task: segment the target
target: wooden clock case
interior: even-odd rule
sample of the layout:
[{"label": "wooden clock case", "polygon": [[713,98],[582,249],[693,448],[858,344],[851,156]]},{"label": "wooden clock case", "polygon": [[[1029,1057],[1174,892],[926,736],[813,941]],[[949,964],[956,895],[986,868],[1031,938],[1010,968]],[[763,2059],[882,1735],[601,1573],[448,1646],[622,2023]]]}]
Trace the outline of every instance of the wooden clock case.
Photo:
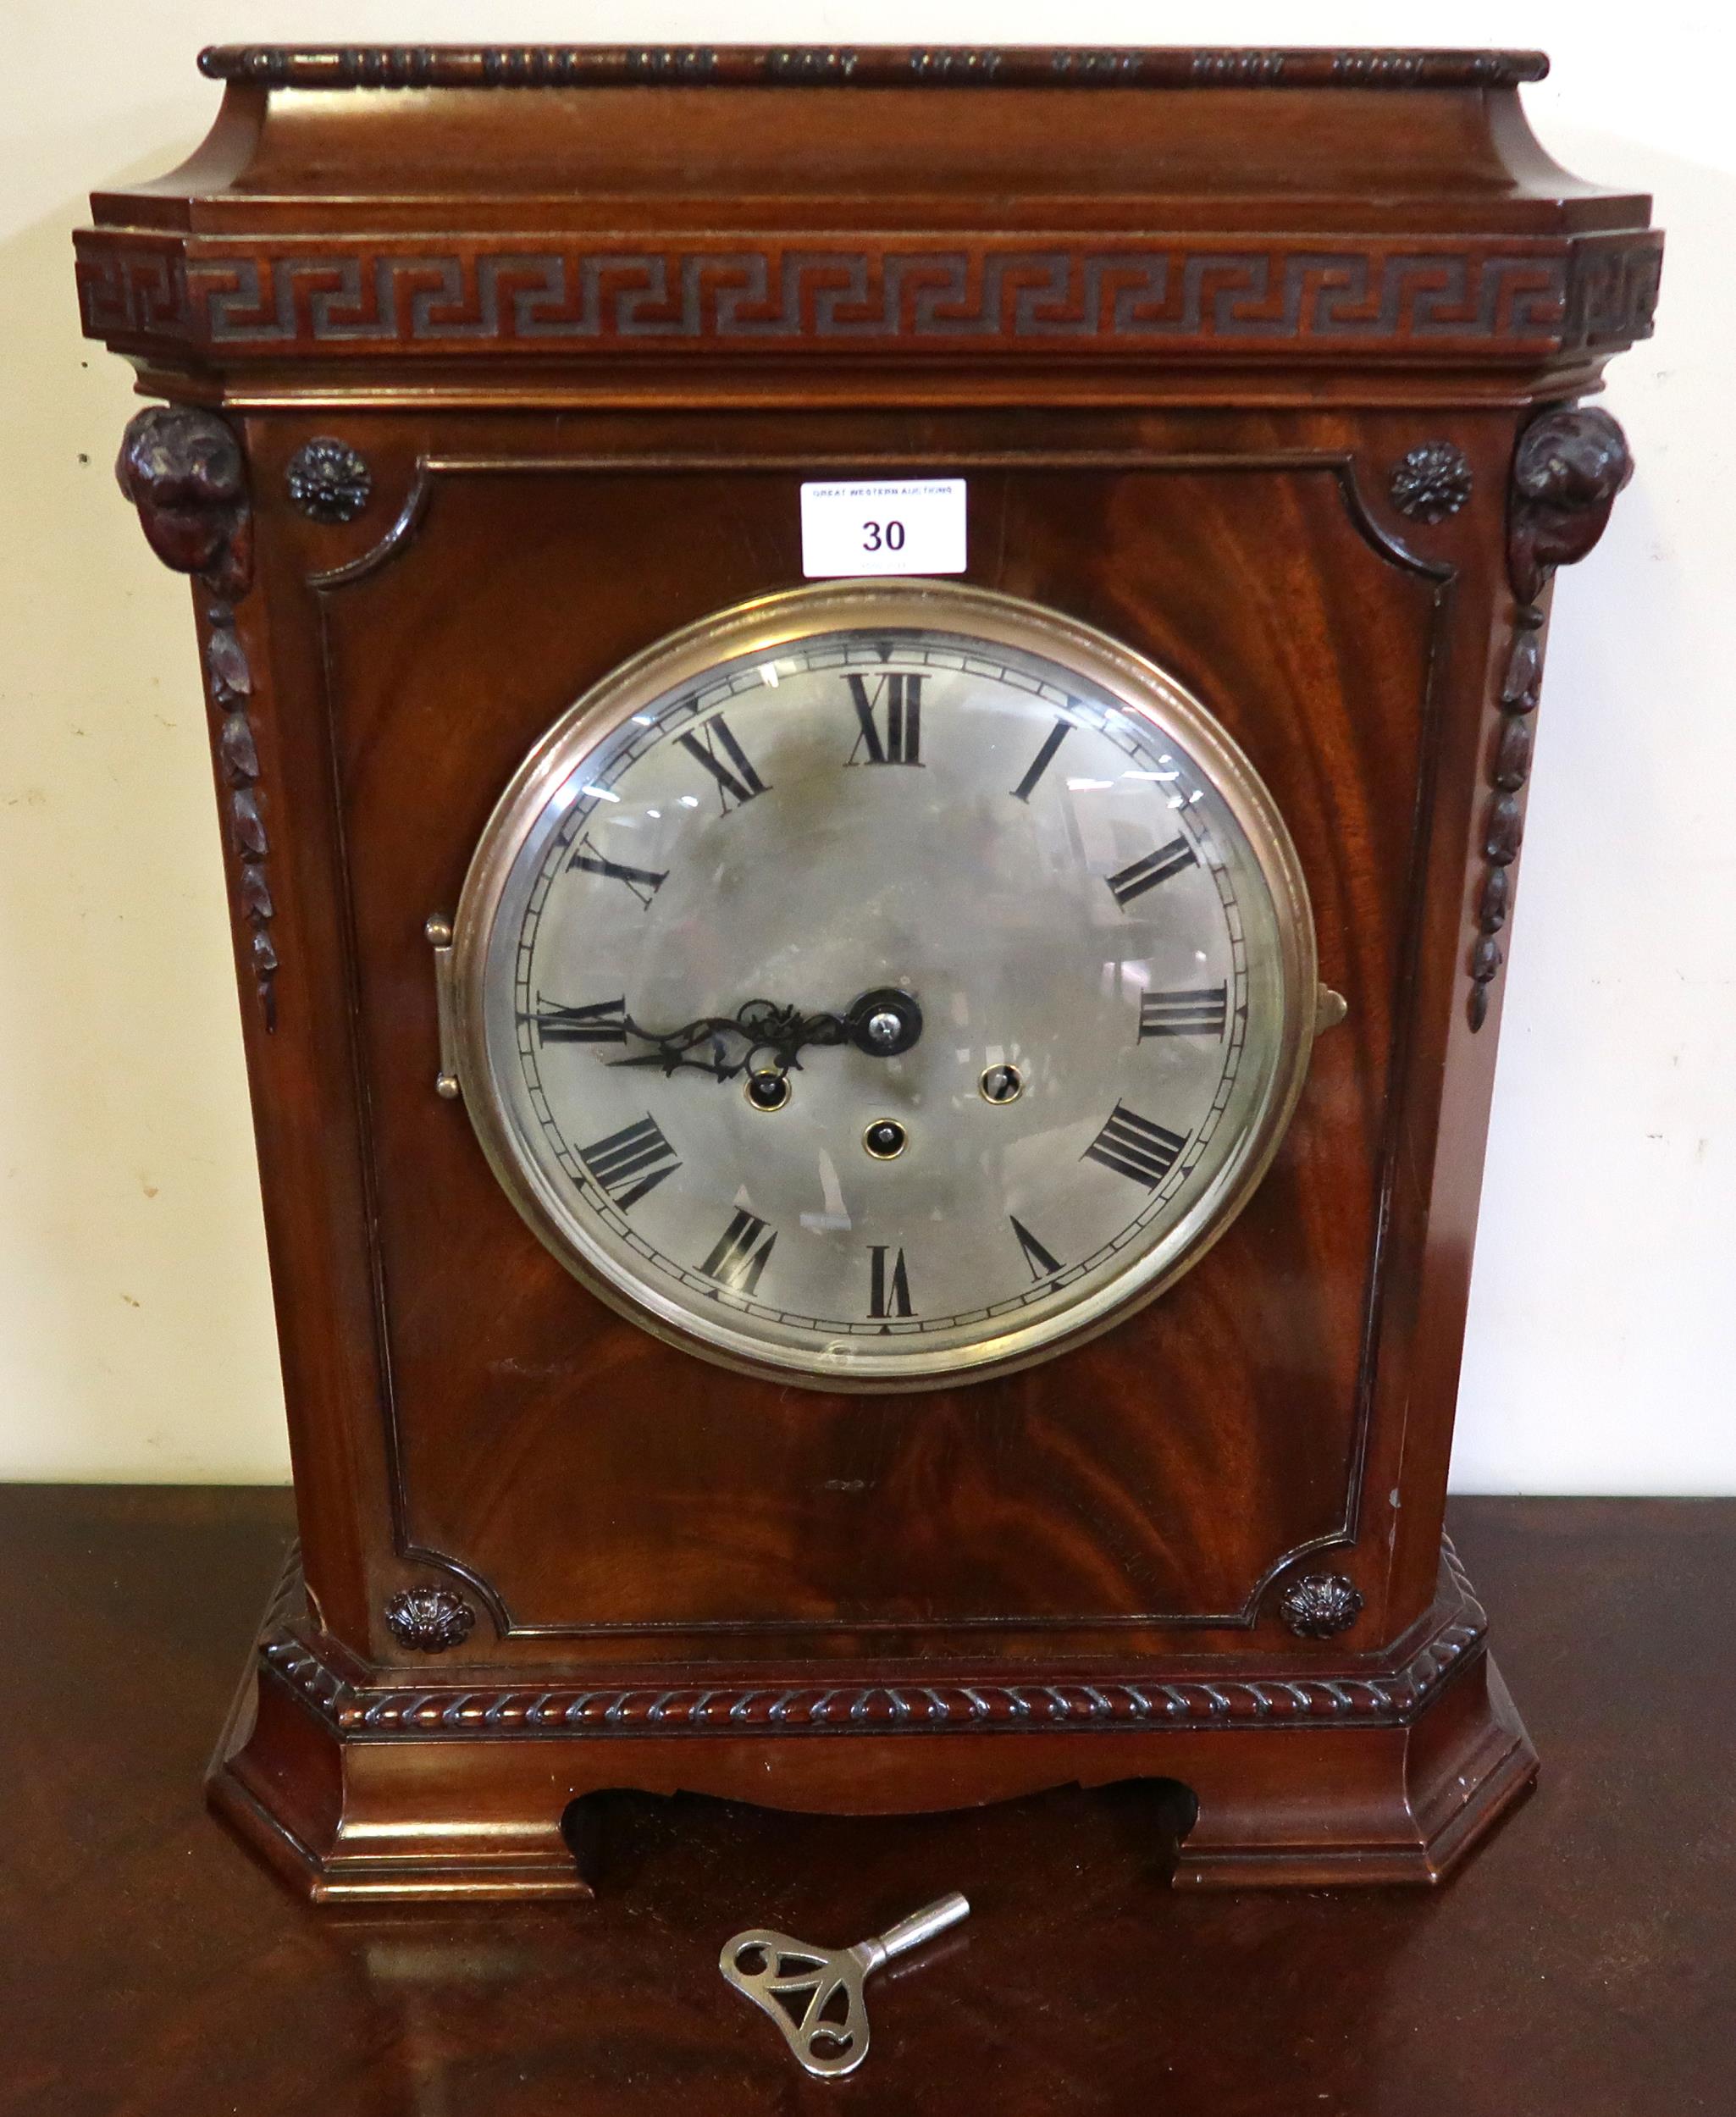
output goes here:
[{"label": "wooden clock case", "polygon": [[[300,1511],[301,1555],[268,1616],[210,1782],[218,1809],[318,1898],[583,1893],[598,1790],[695,1790],[799,1809],[906,1812],[1138,1777],[1177,1782],[1197,1804],[1175,1879],[1191,1885],[1435,1880],[1525,1788],[1536,1759],[1486,1650],[1484,1618],[1441,1534],[1447,1461],[1551,571],[1592,544],[1628,467],[1615,423],[1573,404],[1650,322],[1660,253],[1645,199],[1595,191],[1544,157],[1518,108],[1540,58],[1500,53],[428,49],[208,52],[226,96],[209,141],[171,177],[97,197],[77,246],[85,322],[167,401],[130,428],[119,473],[159,556],[195,578]],[[445,1099],[427,920],[451,911],[489,810],[521,756],[581,688],[673,627],[801,579],[798,481],[830,474],[962,476],[969,484],[970,580],[1095,622],[1170,670],[1219,716],[1276,796],[1308,872],[1325,984],[1346,997],[1274,1168],[1233,1230],[1174,1290],[1097,1341],[1025,1373],[948,1391],[848,1397],[766,1385],[655,1342],[589,1296],[536,1243],[489,1175],[461,1104]]]}]

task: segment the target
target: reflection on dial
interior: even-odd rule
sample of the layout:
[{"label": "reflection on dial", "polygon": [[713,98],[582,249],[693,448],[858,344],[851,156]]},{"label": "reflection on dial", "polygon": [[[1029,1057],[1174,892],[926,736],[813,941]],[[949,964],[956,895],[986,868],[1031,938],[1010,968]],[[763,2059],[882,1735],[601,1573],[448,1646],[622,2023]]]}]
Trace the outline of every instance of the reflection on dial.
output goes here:
[{"label": "reflection on dial", "polygon": [[1236,1205],[1294,1091],[1305,905],[1283,833],[1250,771],[1199,710],[1149,670],[1145,685],[1078,650],[1082,629],[968,590],[905,591],[932,621],[898,622],[898,599],[879,591],[874,623],[826,622],[849,591],[804,592],[766,643],[707,661],[690,635],[658,657],[582,703],[522,773],[483,843],[459,924],[470,936],[464,988],[483,1064],[467,1070],[465,1090],[498,1170],[556,1253],[639,1315],[716,1357],[815,1381],[908,1385],[1027,1359],[1108,1319],[1198,1252]]}]

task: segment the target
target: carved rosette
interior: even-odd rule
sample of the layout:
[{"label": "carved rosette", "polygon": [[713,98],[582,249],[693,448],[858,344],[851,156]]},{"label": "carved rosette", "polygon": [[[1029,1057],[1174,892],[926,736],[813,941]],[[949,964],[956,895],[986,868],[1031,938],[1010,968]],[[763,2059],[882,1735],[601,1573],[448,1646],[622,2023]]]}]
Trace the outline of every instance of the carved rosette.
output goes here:
[{"label": "carved rosette", "polygon": [[1489,767],[1490,798],[1483,823],[1483,869],[1474,913],[1477,933],[1470,952],[1467,1016],[1473,1033],[1487,1020],[1490,990],[1505,959],[1499,937],[1512,913],[1512,869],[1520,848],[1523,821],[1523,793],[1529,777],[1543,663],[1544,595],[1556,567],[1586,556],[1603,533],[1613,501],[1632,475],[1632,462],[1622,428],[1607,412],[1590,407],[1559,409],[1540,416],[1523,432],[1516,451],[1512,481],[1507,562],[1515,605],[1499,700],[1501,717]]},{"label": "carved rosette", "polygon": [[320,522],[342,524],[355,519],[366,509],[372,489],[372,477],[367,461],[348,443],[329,437],[314,437],[296,450],[286,467],[285,485],[290,500],[302,514]]},{"label": "carved rosette", "polygon": [[387,1626],[401,1647],[425,1654],[441,1653],[459,1644],[472,1633],[477,1617],[470,1604],[450,1588],[441,1585],[420,1585],[393,1595],[384,1607]]},{"label": "carved rosette", "polygon": [[1454,444],[1437,441],[1413,449],[1393,467],[1389,481],[1390,495],[1396,508],[1408,517],[1435,526],[1457,512],[1469,499],[1473,486],[1473,471],[1465,453]]},{"label": "carved rosette", "polygon": [[1362,1594],[1346,1575],[1319,1572],[1293,1579],[1284,1589],[1278,1600],[1278,1612],[1288,1628],[1300,1638],[1328,1639],[1346,1631],[1355,1622],[1365,1605]]},{"label": "carved rosette", "polygon": [[204,667],[208,700],[218,720],[216,749],[235,869],[235,895],[248,942],[248,962],[268,1031],[275,1027],[274,980],[279,964],[270,930],[275,914],[267,867],[269,844],[257,789],[262,771],[250,711],[255,687],[248,657],[236,627],[235,608],[252,583],[252,521],[245,460],[239,439],[224,419],[196,406],[168,406],[141,412],[128,425],[115,470],[122,490],[136,507],[151,549],[172,569],[192,575],[208,594]]}]

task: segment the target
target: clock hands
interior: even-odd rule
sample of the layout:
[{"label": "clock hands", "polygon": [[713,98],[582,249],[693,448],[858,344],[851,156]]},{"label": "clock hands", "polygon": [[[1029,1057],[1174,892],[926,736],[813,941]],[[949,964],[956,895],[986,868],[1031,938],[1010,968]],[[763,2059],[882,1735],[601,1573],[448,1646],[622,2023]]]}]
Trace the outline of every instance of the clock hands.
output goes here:
[{"label": "clock hands", "polygon": [[[681,1070],[702,1070],[726,1081],[747,1070],[783,1070],[799,1063],[797,1053],[807,1046],[842,1044],[847,1038],[843,1017],[826,1013],[804,1015],[799,1009],[757,998],[745,1003],[733,1016],[704,1016],[668,1031],[649,1030],[626,1015],[622,1023],[628,1036],[651,1046],[648,1051],[607,1062],[616,1067],[658,1067],[668,1076]],[[761,1053],[770,1053],[771,1067],[754,1068],[752,1061]]]},{"label": "clock hands", "polygon": [[803,1049],[849,1045],[873,1057],[894,1057],[911,1048],[921,1036],[923,1019],[915,997],[895,988],[878,988],[865,992],[841,1013],[806,1013],[761,998],[747,1001],[731,1016],[705,1015],[666,1031],[647,1028],[622,1015],[625,1035],[652,1047],[643,1053],[607,1062],[614,1066],[659,1068],[668,1076],[681,1070],[699,1070],[724,1081],[744,1073],[782,1078],[792,1067],[799,1070]]}]

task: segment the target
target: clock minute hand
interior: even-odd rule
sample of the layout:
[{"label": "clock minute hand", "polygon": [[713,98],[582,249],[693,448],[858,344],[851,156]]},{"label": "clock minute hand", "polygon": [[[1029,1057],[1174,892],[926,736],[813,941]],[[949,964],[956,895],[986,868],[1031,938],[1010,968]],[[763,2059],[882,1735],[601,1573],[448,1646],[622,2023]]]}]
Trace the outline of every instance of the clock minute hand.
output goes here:
[{"label": "clock minute hand", "polygon": [[[653,1047],[646,1052],[609,1062],[614,1066],[659,1067],[668,1075],[682,1069],[704,1071],[723,1081],[746,1071],[784,1072],[800,1064],[799,1053],[810,1047],[836,1047],[848,1043],[872,1056],[893,1057],[912,1047],[921,1033],[921,1010],[914,997],[895,988],[876,988],[861,994],[844,1012],[803,1014],[799,1009],[764,999],[749,1000],[732,1016],[707,1015],[661,1032],[640,1025],[628,1014],[622,1022],[628,1035]],[[756,1067],[753,1062],[765,1053],[771,1063]],[[710,1056],[694,1055],[709,1046]]]}]

